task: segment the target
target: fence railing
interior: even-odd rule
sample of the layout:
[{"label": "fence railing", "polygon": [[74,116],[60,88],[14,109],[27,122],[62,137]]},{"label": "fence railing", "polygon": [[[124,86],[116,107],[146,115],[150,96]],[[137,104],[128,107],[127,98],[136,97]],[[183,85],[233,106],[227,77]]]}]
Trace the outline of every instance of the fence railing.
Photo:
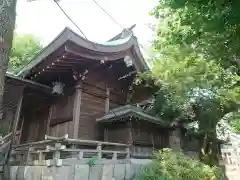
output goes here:
[{"label": "fence railing", "polygon": [[94,158],[97,160],[104,159],[110,159],[114,160],[121,159],[130,159],[130,149],[129,145],[125,144],[109,142],[96,141],[88,140],[74,139],[68,138],[68,135],[64,135],[63,137],[56,137],[45,135],[45,140],[36,142],[29,143],[18,145],[13,147],[11,155],[11,162],[26,162],[27,164],[31,163],[36,164],[52,165],[61,166],[62,164],[62,160],[71,158],[81,160],[85,159]]},{"label": "fence railing", "polygon": [[0,165],[6,164],[5,163],[5,162],[7,158],[7,154],[9,153],[7,153],[9,149],[11,143],[11,139],[12,133],[7,134],[6,136],[2,137],[0,137]]}]

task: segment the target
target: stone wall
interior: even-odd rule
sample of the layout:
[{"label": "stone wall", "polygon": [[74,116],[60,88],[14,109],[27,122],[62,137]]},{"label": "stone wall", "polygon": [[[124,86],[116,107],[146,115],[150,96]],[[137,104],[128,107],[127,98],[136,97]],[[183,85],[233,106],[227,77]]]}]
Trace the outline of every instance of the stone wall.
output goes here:
[{"label": "stone wall", "polygon": [[10,166],[10,180],[138,180],[141,168],[145,165],[152,162],[149,160],[136,160],[132,159],[129,163],[114,163],[110,162],[101,164],[97,164],[90,166],[86,164],[78,165],[66,165],[59,167],[51,166],[53,167],[41,166]]}]

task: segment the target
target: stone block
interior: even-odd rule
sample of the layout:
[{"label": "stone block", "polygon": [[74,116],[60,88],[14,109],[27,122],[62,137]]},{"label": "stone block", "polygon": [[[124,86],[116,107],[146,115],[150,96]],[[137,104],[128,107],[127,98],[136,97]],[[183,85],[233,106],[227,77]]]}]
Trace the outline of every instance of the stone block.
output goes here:
[{"label": "stone block", "polygon": [[52,167],[45,169],[43,179],[46,180],[74,180],[73,174],[74,168],[73,166],[63,166],[61,167]]},{"label": "stone block", "polygon": [[26,173],[28,169],[30,166],[18,166],[16,176],[16,180],[24,180],[25,178]]},{"label": "stone block", "polygon": [[139,177],[141,173],[141,171],[143,167],[144,166],[140,164],[136,164],[134,165],[135,167],[135,177],[138,178],[139,178]]},{"label": "stone block", "polygon": [[143,167],[144,166],[140,164],[136,164],[134,165],[135,169],[135,176],[134,180],[139,180],[140,179],[141,171]]},{"label": "stone block", "polygon": [[42,168],[41,171],[42,171],[41,176],[42,179],[40,180],[53,180],[53,177],[52,168],[45,166],[40,167]]},{"label": "stone block", "polygon": [[26,170],[24,177],[24,180],[41,180],[41,167],[39,166],[29,166]]},{"label": "stone block", "polygon": [[115,180],[124,180],[125,176],[125,171],[126,167],[125,164],[115,164],[114,169],[114,175],[113,176]]},{"label": "stone block", "polygon": [[125,179],[126,180],[132,180],[135,176],[135,167],[134,166],[136,165],[132,164],[126,164]]},{"label": "stone block", "polygon": [[101,180],[112,180],[113,176],[113,173],[114,165],[104,165],[103,167],[103,171]]},{"label": "stone block", "polygon": [[16,180],[17,173],[18,169],[18,166],[10,166],[10,180]]},{"label": "stone block", "polygon": [[74,180],[88,180],[89,174],[89,166],[87,165],[75,165],[75,171],[74,169],[75,174],[74,176]]},{"label": "stone block", "polygon": [[89,180],[101,180],[102,175],[103,171],[103,165],[93,165],[95,166],[91,166],[89,172]]}]

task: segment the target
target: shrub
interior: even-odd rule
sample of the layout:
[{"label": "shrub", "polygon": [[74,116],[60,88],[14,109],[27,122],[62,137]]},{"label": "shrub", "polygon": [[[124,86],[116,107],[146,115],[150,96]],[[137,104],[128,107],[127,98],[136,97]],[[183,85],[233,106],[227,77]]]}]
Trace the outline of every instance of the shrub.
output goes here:
[{"label": "shrub", "polygon": [[221,178],[222,172],[221,174],[221,169],[217,167],[211,167],[189,157],[184,155],[183,153],[175,153],[173,152],[169,149],[164,149],[155,154],[155,158],[152,164],[142,169],[141,176],[141,180],[220,180]]}]

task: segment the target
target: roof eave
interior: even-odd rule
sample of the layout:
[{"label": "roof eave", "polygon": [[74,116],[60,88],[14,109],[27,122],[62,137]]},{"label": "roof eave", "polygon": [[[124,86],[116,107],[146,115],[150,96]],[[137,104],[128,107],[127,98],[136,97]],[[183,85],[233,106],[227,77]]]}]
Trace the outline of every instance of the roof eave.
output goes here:
[{"label": "roof eave", "polygon": [[149,69],[149,68],[142,55],[140,49],[138,45],[137,39],[135,36],[131,36],[128,40],[128,41],[122,44],[118,45],[105,45],[92,42],[88,41],[89,40],[84,39],[76,33],[74,32],[70,29],[66,27],[52,42],[41,51],[38,55],[33,58],[34,60],[30,61],[29,65],[28,65],[21,71],[16,75],[24,77],[29,71],[40,63],[48,56],[52,53],[54,52],[62,46],[68,41],[70,41],[84,48],[88,49],[92,51],[97,51],[105,53],[112,52],[116,53],[118,52],[125,51],[131,48],[133,48],[136,53],[138,59],[140,63],[135,62],[135,66],[137,63],[139,67],[136,69],[139,71],[144,71]]},{"label": "roof eave", "polygon": [[96,119],[97,122],[112,122],[114,120],[124,117],[134,116],[146,121],[163,126],[169,126],[169,125],[160,119],[150,115],[144,112],[140,111],[137,110],[137,107],[129,106],[131,105],[127,105],[123,107],[129,108],[119,112],[115,110],[116,111],[112,110],[108,113],[110,114],[106,114],[105,116]]}]

